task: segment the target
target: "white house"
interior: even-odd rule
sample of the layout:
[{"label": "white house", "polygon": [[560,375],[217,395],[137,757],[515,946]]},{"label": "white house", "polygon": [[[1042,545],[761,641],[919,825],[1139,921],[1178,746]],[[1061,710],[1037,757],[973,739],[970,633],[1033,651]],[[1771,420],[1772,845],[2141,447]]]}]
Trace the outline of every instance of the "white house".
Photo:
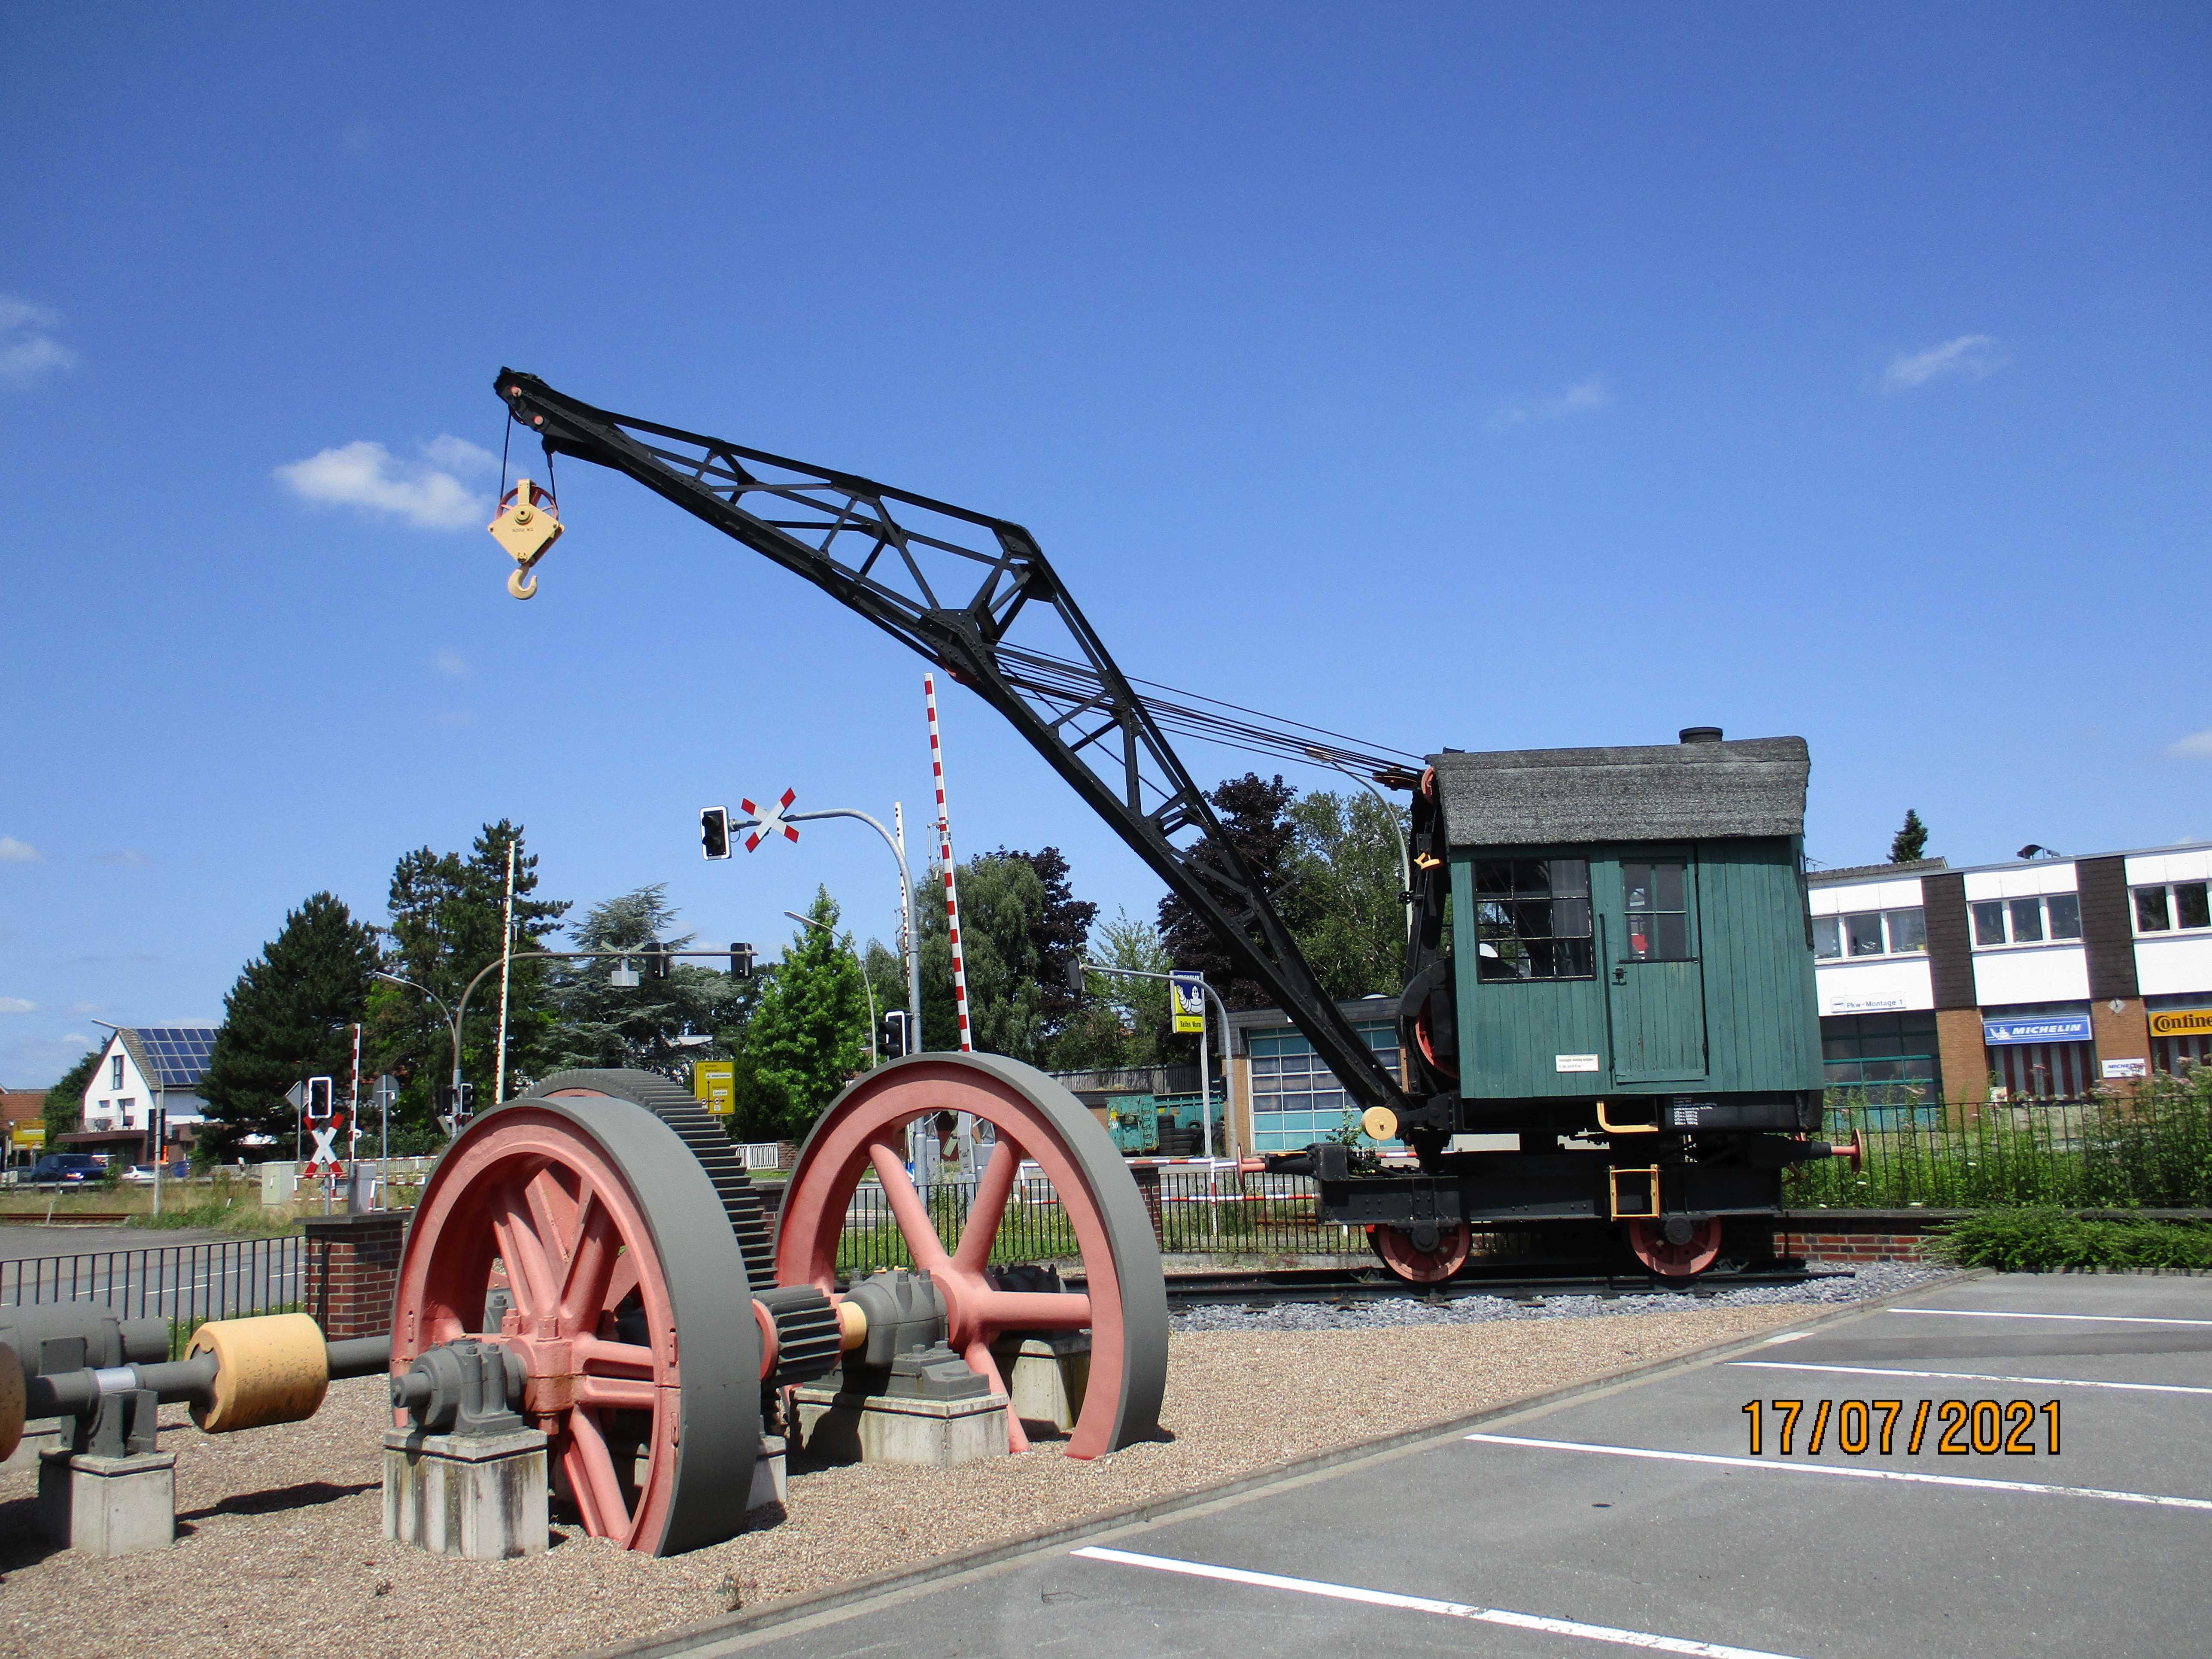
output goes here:
[{"label": "white house", "polygon": [[189,1147],[204,1119],[205,1102],[197,1091],[207,1066],[218,1028],[211,1027],[114,1028],[82,1097],[81,1132],[62,1137],[64,1142],[87,1148],[108,1148],[125,1156],[149,1153],[147,1137],[158,1117],[166,1127],[164,1144],[170,1148]]}]

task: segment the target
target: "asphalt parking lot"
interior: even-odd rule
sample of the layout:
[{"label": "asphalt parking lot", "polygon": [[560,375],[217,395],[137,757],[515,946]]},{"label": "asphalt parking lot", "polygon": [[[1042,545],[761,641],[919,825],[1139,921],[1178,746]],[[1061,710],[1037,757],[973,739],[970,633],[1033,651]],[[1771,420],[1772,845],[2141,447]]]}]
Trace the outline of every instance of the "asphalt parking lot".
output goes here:
[{"label": "asphalt parking lot", "polygon": [[[2212,1652],[2203,1566],[2212,1529],[2212,1279],[2007,1276],[1960,1281],[1735,1354],[1499,1418],[1456,1433],[939,1580],[760,1628],[708,1632],[655,1652],[775,1654],[805,1659],[895,1651],[903,1659],[1066,1649],[1145,1656],[1229,1652],[1550,1656],[1631,1650],[1717,1656],[2181,1655]],[[1959,1401],[1954,1452],[1942,1449],[1949,1401]],[[1753,1454],[1753,1399],[1763,1442]]]}]

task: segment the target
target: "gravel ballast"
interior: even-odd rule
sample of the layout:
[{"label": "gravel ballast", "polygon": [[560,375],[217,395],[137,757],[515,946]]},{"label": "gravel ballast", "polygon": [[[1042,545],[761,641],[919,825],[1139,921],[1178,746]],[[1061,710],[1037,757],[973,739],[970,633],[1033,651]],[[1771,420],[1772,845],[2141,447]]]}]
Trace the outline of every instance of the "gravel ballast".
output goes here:
[{"label": "gravel ballast", "polygon": [[[415,1656],[429,1650],[538,1656],[610,1645],[1102,1515],[1765,1331],[1806,1314],[1808,1297],[1747,1305],[1660,1297],[1656,1312],[1574,1297],[1469,1318],[1466,1303],[1294,1310],[1301,1316],[1358,1314],[1352,1328],[1194,1329],[1183,1319],[1171,1340],[1165,1425],[1174,1437],[1085,1463],[1065,1459],[1054,1446],[943,1471],[885,1466],[794,1470],[784,1519],[686,1557],[653,1560],[556,1525],[556,1546],[540,1556],[496,1564],[435,1559],[380,1537],[381,1430],[388,1419],[380,1378],[337,1383],[314,1420],[222,1437],[202,1436],[177,1407],[163,1410],[163,1448],[178,1453],[179,1542],[171,1549],[111,1563],[51,1550],[37,1532],[34,1471],[0,1475],[0,1652],[52,1659],[122,1654],[232,1659],[244,1647],[262,1659],[343,1652]],[[1859,1297],[1903,1288],[1862,1282]]]}]

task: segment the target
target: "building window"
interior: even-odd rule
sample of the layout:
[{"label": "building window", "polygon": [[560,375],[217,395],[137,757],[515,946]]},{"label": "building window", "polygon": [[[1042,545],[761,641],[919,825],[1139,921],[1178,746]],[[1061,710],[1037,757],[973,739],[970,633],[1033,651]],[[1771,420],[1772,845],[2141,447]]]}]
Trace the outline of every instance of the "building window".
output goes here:
[{"label": "building window", "polygon": [[1686,961],[1691,959],[1687,910],[1687,866],[1680,862],[1624,863],[1623,866],[1627,957],[1632,961]]},{"label": "building window", "polygon": [[[1301,1034],[1292,1029],[1252,1033],[1249,1041],[1254,1152],[1295,1150],[1342,1131],[1350,1106],[1348,1097]],[[1399,1071],[1400,1053],[1395,1022],[1362,1024],[1356,1028],[1382,1065],[1395,1074]]]},{"label": "building window", "polygon": [[1847,952],[1850,957],[1925,953],[1926,945],[1924,911],[1920,906],[1885,911],[1865,911],[1814,919],[1815,956],[1820,960],[1842,959]]},{"label": "building window", "polygon": [[1970,904],[1976,948],[1986,948],[2080,939],[2081,932],[2079,895],[2069,893],[2018,898],[1978,901]]},{"label": "building window", "polygon": [[1902,1122],[1923,1106],[1941,1101],[1936,1016],[1930,1012],[1825,1017],[1820,1021],[1826,1084],[1854,1106],[1892,1111]]},{"label": "building window", "polygon": [[1594,977],[1589,864],[1585,860],[1476,860],[1474,868],[1478,927],[1478,978],[1483,981],[1547,980]]},{"label": "building window", "polygon": [[111,1089],[119,1089],[123,1086],[125,1062],[124,1056],[118,1054],[111,1058]]},{"label": "building window", "polygon": [[2212,884],[2200,880],[2133,889],[2136,928],[2138,933],[2212,928]]}]

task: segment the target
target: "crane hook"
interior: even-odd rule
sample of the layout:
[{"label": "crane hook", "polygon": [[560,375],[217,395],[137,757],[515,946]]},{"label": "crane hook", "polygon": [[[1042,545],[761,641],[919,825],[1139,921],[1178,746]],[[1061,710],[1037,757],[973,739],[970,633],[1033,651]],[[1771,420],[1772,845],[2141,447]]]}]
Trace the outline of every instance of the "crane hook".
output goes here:
[{"label": "crane hook", "polygon": [[501,513],[486,529],[519,566],[507,578],[507,591],[518,599],[528,599],[538,591],[532,568],[563,532],[564,527],[555,514],[551,495],[526,477],[519,480],[515,489],[502,499]]}]

